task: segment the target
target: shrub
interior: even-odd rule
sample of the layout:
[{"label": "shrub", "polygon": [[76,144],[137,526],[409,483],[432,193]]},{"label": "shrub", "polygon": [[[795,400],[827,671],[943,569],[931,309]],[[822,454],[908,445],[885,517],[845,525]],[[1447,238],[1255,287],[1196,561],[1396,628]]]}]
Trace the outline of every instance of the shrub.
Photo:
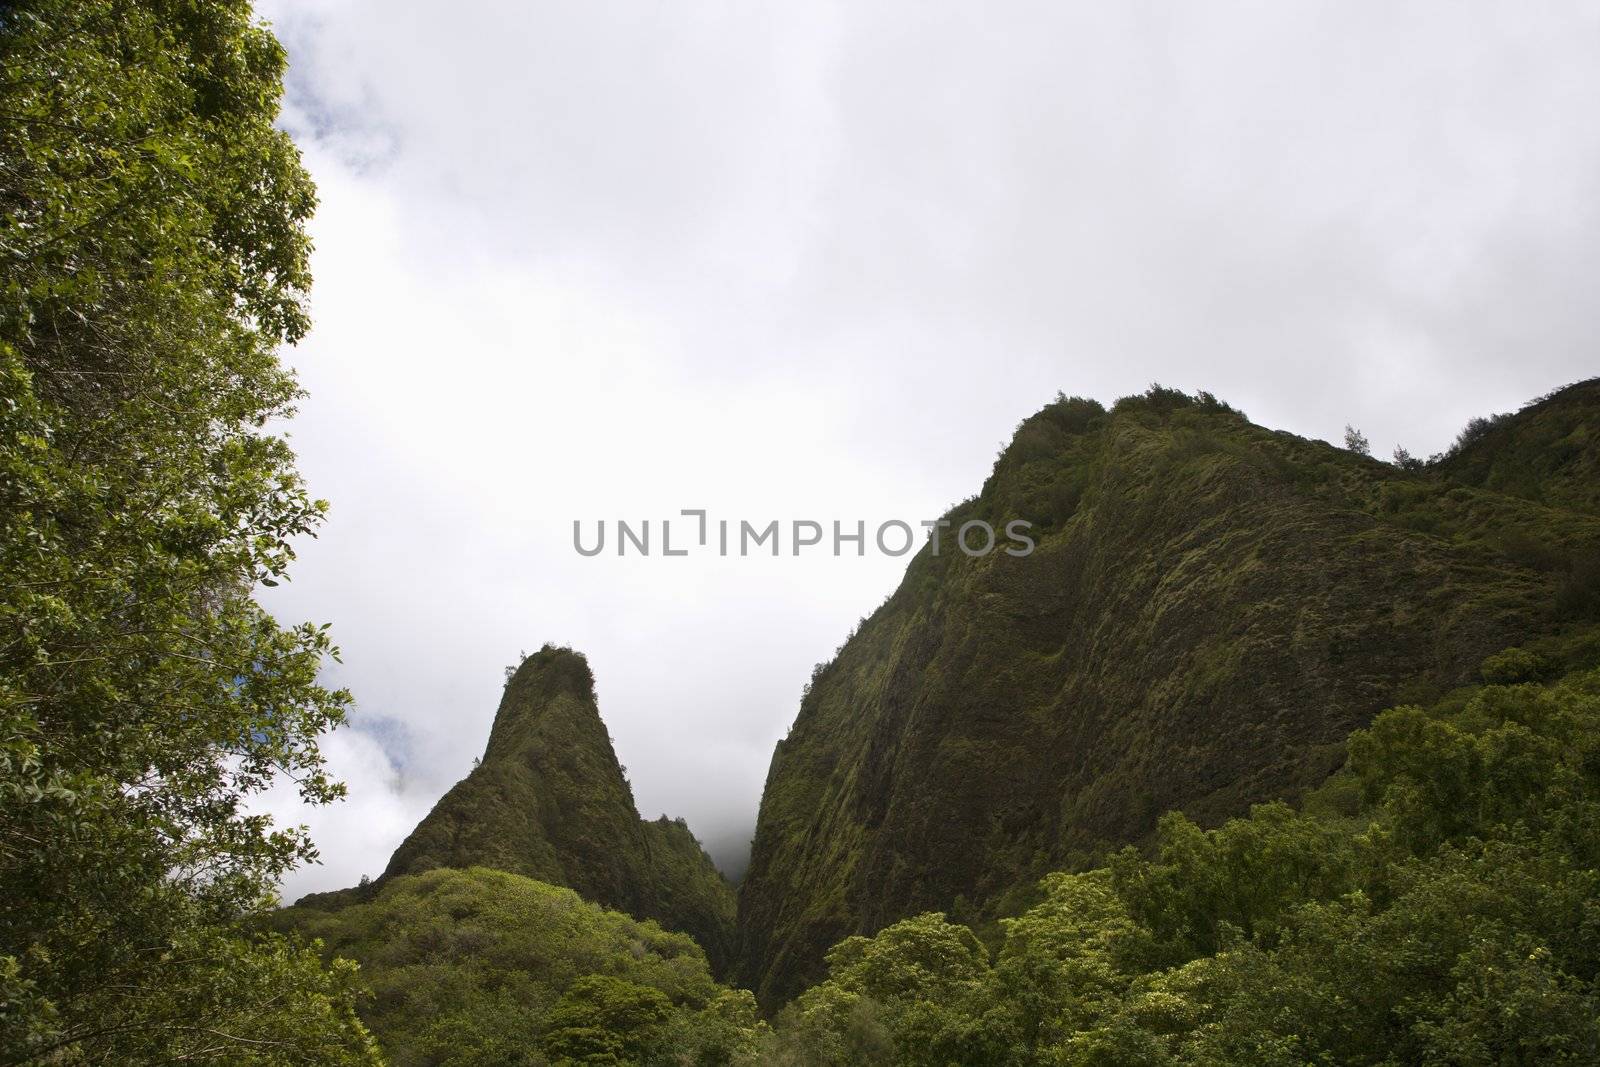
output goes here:
[{"label": "shrub", "polygon": [[1485,682],[1492,685],[1510,685],[1547,680],[1555,671],[1556,665],[1544,655],[1519,647],[1513,647],[1486,658],[1480,668],[1480,672]]}]

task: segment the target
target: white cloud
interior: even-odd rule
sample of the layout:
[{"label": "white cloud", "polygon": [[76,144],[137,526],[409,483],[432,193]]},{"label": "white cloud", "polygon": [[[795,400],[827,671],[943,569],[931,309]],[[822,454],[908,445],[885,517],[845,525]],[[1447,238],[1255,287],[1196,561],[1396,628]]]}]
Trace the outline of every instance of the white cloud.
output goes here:
[{"label": "white cloud", "polygon": [[320,851],[319,863],[296,873],[286,888],[291,899],[310,889],[331,889],[354,885],[364,876],[376,877],[384,869],[395,844],[420,820],[433,801],[405,787],[402,776],[375,734],[368,731],[340,730],[324,740],[322,747],[330,774],[361,789],[349,806],[310,807],[300,802],[293,783],[280,779],[261,799],[261,809],[273,812],[282,825],[305,825]]},{"label": "white cloud", "polygon": [[[1111,399],[1155,381],[1216,392],[1266,423],[1333,440],[1353,421],[1379,449],[1438,450],[1466,419],[1593,373],[1598,323],[1586,288],[1600,267],[1597,15],[1592,5],[1362,5],[550,4],[275,0],[262,6],[292,51],[288,114],[319,184],[314,335],[292,356],[312,394],[292,431],[312,486],[335,503],[332,521],[270,604],[286,617],[331,620],[347,658],[335,677],[359,698],[356,735],[379,740],[400,773],[353,761],[350,801],[318,819],[327,856],[360,841],[363,871],[409,827],[380,814],[425,810],[482,749],[506,662],[550,639],[590,653],[606,718],[645,812],[682,814],[707,839],[747,833],[773,743],[791,720],[805,675],[899,579],[895,559],[581,560],[569,546],[572,519],[647,518],[701,505],[727,517],[925,518],[976,490],[1013,425],[1060,390]],[[343,862],[296,876],[288,891],[334,887],[357,868]]]}]

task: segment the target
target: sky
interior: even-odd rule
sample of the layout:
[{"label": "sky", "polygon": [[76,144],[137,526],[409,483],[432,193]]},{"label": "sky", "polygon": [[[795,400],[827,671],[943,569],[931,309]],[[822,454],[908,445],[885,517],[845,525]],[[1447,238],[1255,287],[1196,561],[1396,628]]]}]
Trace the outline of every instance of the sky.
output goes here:
[{"label": "sky", "polygon": [[284,116],[319,187],[311,336],[285,355],[310,393],[287,430],[312,489],[333,505],[319,538],[302,542],[292,582],[262,595],[281,620],[328,622],[344,654],[327,679],[354,692],[352,723],[323,746],[350,796],[330,809],[301,809],[283,788],[262,802],[280,821],[309,825],[324,857],[285,881],[286,899],[377,875],[400,840],[483,750],[508,665],[550,641],[587,653],[605,719],[644,816],[682,815],[725,870],[741,868],[773,746],[790,725],[809,674],[895,586],[907,561],[874,551],[749,557],[577,554],[572,523],[660,522],[691,508],[737,522],[930,520],[977,490],[1017,423],[1061,392],[1109,401],[1154,383],[1215,393],[1262,424],[1336,442],[1353,423],[1380,453],[1442,451],[1469,417],[1506,410],[1600,369],[1600,119],[1600,7],[1593,3],[786,3],[266,0],[258,2],[291,56]]}]

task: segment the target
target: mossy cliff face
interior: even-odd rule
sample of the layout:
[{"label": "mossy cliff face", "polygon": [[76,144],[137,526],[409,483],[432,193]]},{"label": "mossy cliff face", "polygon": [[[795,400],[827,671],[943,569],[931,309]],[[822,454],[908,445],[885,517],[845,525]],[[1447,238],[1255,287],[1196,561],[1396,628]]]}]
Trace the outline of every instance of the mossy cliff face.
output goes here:
[{"label": "mossy cliff face", "polygon": [[472,772],[448,792],[395,852],[380,882],[437,868],[487,867],[574,889],[584,899],[693,935],[717,967],[728,961],[732,945],[733,893],[684,824],[666,819],[642,821],[595,702],[592,674],[583,655],[549,646],[525,660],[508,682],[483,756]]},{"label": "mossy cliff face", "polygon": [[1433,695],[1471,678],[1484,656],[1529,637],[1587,625],[1583,604],[1558,607],[1562,574],[1521,552],[1530,539],[1590,559],[1600,550],[1600,520],[1589,514],[1462,486],[1253,425],[1214,400],[1156,390],[1105,411],[1095,402],[1062,399],[1022,424],[979,496],[952,511],[951,521],[1030,519],[1040,544],[1030,557],[919,553],[899,589],[815,676],[790,733],[775,751],[761,807],[750,870],[740,892],[741,978],[771,1007],[819,976],[824,951],[839,939],[929,909],[979,921],[1017,903],[1004,898],[1049,870],[1146,837],[1168,808],[1212,825],[1262,799],[1292,797],[1324,779],[1342,760],[1342,739],[1391,703]]}]

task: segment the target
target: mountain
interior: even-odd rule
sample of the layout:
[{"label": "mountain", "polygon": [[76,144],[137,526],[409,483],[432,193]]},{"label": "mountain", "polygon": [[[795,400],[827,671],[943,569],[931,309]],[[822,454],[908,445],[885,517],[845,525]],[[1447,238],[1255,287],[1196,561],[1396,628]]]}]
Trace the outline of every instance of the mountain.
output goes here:
[{"label": "mountain", "polygon": [[1600,583],[1586,563],[1600,557],[1600,521],[1589,507],[1580,459],[1550,492],[1498,492],[1504,483],[1545,477],[1539,460],[1518,458],[1546,434],[1593,442],[1594,419],[1536,412],[1505,421],[1501,445],[1486,436],[1442,469],[1409,470],[1256,425],[1215,398],[1156,388],[1111,407],[1065,396],[1022,423],[979,494],[945,516],[952,522],[1030,520],[1038,549],[1020,558],[999,551],[977,558],[927,545],[913,558],[900,587],[814,675],[790,731],[773,755],[739,907],[740,978],[770,1008],[821,976],[824,952],[837,941],[930,909],[980,924],[1028,904],[1029,887],[1049,869],[1084,866],[1114,847],[1147,840],[1160,813],[1174,808],[1210,826],[1268,799],[1299,797],[1343,762],[1343,738],[1390,704],[1427,701],[1472,679],[1486,655],[1530,641],[1558,650],[1600,616]]},{"label": "mountain", "polygon": [[299,904],[319,909],[371,899],[389,880],[441,868],[487,867],[574,890],[584,899],[694,936],[716,968],[726,965],[733,949],[734,892],[681,820],[642,820],[595,703],[593,674],[582,654],[549,645],[526,659],[509,678],[482,758],[470,774],[449,790],[395,852],[382,876],[370,887],[304,898]]}]

